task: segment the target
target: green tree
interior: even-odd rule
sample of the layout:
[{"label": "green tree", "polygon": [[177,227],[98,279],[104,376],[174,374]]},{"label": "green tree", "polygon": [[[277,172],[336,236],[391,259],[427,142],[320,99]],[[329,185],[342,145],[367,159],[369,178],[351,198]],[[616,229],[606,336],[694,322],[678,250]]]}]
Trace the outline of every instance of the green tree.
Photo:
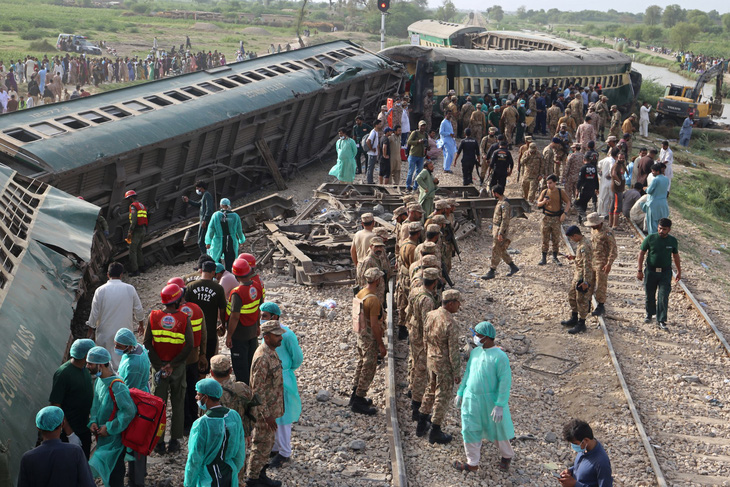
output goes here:
[{"label": "green tree", "polygon": [[502,21],[504,17],[504,12],[501,6],[497,5],[496,5],[487,9],[487,14],[489,19],[493,19],[498,22]]},{"label": "green tree", "polygon": [[685,21],[686,17],[686,11],[676,4],[672,4],[665,8],[662,16],[662,20],[665,27],[670,28],[674,26],[679,22]]},{"label": "green tree", "polygon": [[645,10],[644,17],[644,23],[650,26],[658,25],[661,21],[662,13],[662,8],[657,5],[651,5]]},{"label": "green tree", "polygon": [[716,10],[714,9],[709,12],[708,13],[708,17],[714,22],[719,23],[721,18],[719,12]]},{"label": "green tree", "polygon": [[670,29],[669,34],[669,40],[671,45],[676,49],[683,51],[687,49],[694,38],[700,31],[699,27],[695,24],[687,22],[679,22]]},{"label": "green tree", "polygon": [[727,31],[730,31],[730,13],[727,13],[722,15],[721,19],[724,26]]},{"label": "green tree", "polygon": [[661,39],[663,35],[663,29],[659,26],[645,26],[643,29],[643,37],[648,41],[656,41]]},{"label": "green tree", "polygon": [[527,14],[526,12],[526,8],[523,4],[522,6],[518,7],[516,12],[518,17],[518,18],[522,19],[526,18]]},{"label": "green tree", "polygon": [[457,12],[454,3],[450,0],[444,0],[443,6],[438,7],[436,12],[436,16],[438,20],[447,21],[452,21],[456,15]]}]

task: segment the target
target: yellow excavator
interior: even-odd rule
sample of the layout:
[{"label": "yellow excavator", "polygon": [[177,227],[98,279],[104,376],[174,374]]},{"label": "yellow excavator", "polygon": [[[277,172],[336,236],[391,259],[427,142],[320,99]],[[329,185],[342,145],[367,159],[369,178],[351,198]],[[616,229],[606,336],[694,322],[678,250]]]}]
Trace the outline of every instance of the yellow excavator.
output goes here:
[{"label": "yellow excavator", "polygon": [[[705,127],[713,123],[711,118],[722,116],[724,106],[722,102],[721,90],[724,74],[721,63],[710,68],[700,75],[694,87],[671,84],[666,87],[665,95],[659,99],[656,109],[656,123],[662,125],[671,127],[681,125],[683,120],[692,112],[698,127]],[[708,99],[703,100],[702,90],[705,84],[715,78],[715,96]]]}]

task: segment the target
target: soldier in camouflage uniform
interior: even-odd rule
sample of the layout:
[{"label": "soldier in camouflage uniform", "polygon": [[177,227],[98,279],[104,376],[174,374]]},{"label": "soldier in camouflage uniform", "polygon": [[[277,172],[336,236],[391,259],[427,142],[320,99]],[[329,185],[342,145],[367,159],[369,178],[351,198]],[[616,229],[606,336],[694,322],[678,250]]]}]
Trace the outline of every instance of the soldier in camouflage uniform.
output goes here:
[{"label": "soldier in camouflage uniform", "polygon": [[546,119],[547,117],[548,135],[550,138],[554,137],[557,132],[558,122],[561,117],[561,111],[558,105],[557,101],[554,101],[551,107],[547,110]]},{"label": "soldier in camouflage uniform", "polygon": [[574,152],[569,155],[563,168],[562,180],[563,180],[566,192],[571,199],[576,199],[577,183],[581,167],[583,166],[584,154],[581,150],[581,144],[575,142],[572,146]]},{"label": "soldier in camouflage uniform", "polygon": [[592,313],[593,316],[599,316],[603,315],[605,311],[604,306],[606,300],[607,290],[607,279],[613,263],[618,255],[616,242],[612,230],[604,224],[603,219],[598,213],[595,212],[588,215],[585,225],[592,228],[591,236],[593,256],[593,268],[596,274],[595,287],[595,297],[598,304],[596,308]]},{"label": "soldier in camouflage uniform", "polygon": [[420,242],[420,238],[422,233],[422,224],[416,220],[403,225],[403,227],[408,233],[408,238],[400,241],[399,263],[400,261],[397,281],[398,293],[397,300],[399,323],[399,331],[398,338],[403,339],[407,338],[407,327],[406,310],[410,288],[410,281],[409,270],[410,266],[415,260],[415,249]]},{"label": "soldier in camouflage uniform", "polygon": [[433,410],[431,429],[429,436],[429,443],[445,444],[451,441],[452,436],[442,432],[441,427],[451,400],[454,383],[458,384],[461,379],[461,358],[459,349],[457,324],[453,315],[460,309],[460,294],[458,290],[450,289],[443,293],[443,303],[441,307],[428,313],[424,329],[424,335],[427,351],[427,363],[429,382],[422,400],[416,433],[420,438],[429,430],[429,416]]},{"label": "soldier in camouflage uniform", "polygon": [[601,96],[599,100],[595,106],[595,111],[599,117],[598,130],[598,134],[601,141],[605,140],[605,129],[608,124],[609,126],[611,115],[607,104],[608,98],[605,96]]},{"label": "soldier in camouflage uniform", "polygon": [[357,282],[361,289],[367,287],[367,282],[365,275],[366,271],[371,268],[376,268],[383,272],[384,276],[377,288],[377,295],[382,305],[385,306],[385,283],[390,273],[390,264],[388,263],[387,268],[383,268],[383,264],[382,257],[385,252],[385,244],[381,237],[373,237],[370,242],[370,248],[360,266],[358,266],[357,277]]},{"label": "soldier in camouflage uniform", "polygon": [[446,199],[439,199],[434,202],[434,210],[432,214],[428,216],[424,224],[424,228],[431,224],[435,223],[433,219],[438,215],[445,216],[445,212],[449,205]]},{"label": "soldier in camouflage uniform", "polygon": [[576,92],[574,98],[569,102],[568,107],[570,108],[572,117],[575,122],[576,127],[583,123],[583,117],[584,115],[583,110],[584,106],[581,94]]},{"label": "soldier in camouflage uniform", "polygon": [[520,169],[520,162],[527,151],[529,151],[530,145],[533,141],[533,137],[527,134],[524,138],[524,143],[519,147],[519,151],[516,160],[518,163],[518,174]]},{"label": "soldier in camouflage uniform", "polygon": [[420,259],[424,253],[423,251],[426,244],[431,243],[434,245],[434,250],[428,253],[434,254],[441,260],[441,248],[442,248],[440,240],[441,228],[438,224],[431,224],[426,227],[426,240],[415,248],[415,259]]},{"label": "soldier in camouflage uniform", "polygon": [[493,220],[493,244],[490,271],[481,279],[489,280],[494,278],[496,269],[499,264],[502,260],[510,266],[510,271],[506,276],[511,276],[520,270],[513,262],[511,257],[507,252],[511,241],[508,237],[509,225],[511,217],[511,207],[504,195],[504,188],[500,185],[495,185],[492,190],[494,196],[498,201],[494,211]]},{"label": "soldier in camouflage uniform", "polygon": [[513,137],[518,119],[519,115],[517,109],[513,106],[511,101],[508,100],[500,118],[500,124],[504,126],[504,133],[510,149],[514,141]]},{"label": "soldier in camouflage uniform", "polygon": [[412,289],[409,306],[411,310],[411,321],[409,334],[410,340],[410,361],[409,374],[412,404],[412,421],[419,421],[419,411],[428,380],[426,349],[424,341],[424,327],[428,313],[439,307],[436,288],[440,278],[438,268],[427,268],[422,271],[422,285]]},{"label": "soldier in camouflage uniform", "polygon": [[543,190],[537,200],[537,207],[543,211],[544,216],[541,224],[542,238],[542,258],[538,265],[545,265],[547,253],[550,248],[551,243],[552,247],[553,262],[561,267],[562,263],[558,259],[558,253],[561,229],[561,225],[566,217],[566,213],[570,211],[570,199],[564,191],[557,187],[558,178],[555,174],[551,174],[546,179],[547,189]]},{"label": "soldier in camouflage uniform", "polygon": [[433,92],[430,88],[429,90],[427,90],[423,100],[423,119],[426,123],[426,133],[430,132],[432,123],[433,107],[434,102],[433,97]]},{"label": "soldier in camouflage uniform", "polygon": [[[574,136],[578,126],[575,121],[571,115],[571,109],[566,108],[565,113],[558,121],[558,130],[563,129],[563,128],[569,132],[572,138]],[[553,134],[553,138],[554,136],[557,134]]]},{"label": "soldier in camouflage uniform", "polygon": [[434,255],[430,254],[426,254],[418,261],[411,265],[411,275],[410,284],[411,294],[413,294],[414,290],[422,286],[423,276],[424,271],[429,268],[433,268],[437,270],[439,275],[439,282],[436,288],[436,293],[439,304],[440,304],[440,296],[444,286],[441,271],[441,261]]},{"label": "soldier in camouflage uniform", "polygon": [[574,256],[568,256],[569,260],[574,261],[575,265],[574,275],[568,295],[569,302],[571,309],[571,319],[560,322],[564,326],[572,326],[568,333],[575,334],[586,331],[585,319],[590,311],[590,304],[595,282],[595,275],[592,262],[592,250],[590,241],[583,236],[578,226],[571,226],[566,230],[566,234],[577,246]]},{"label": "soldier in camouflage uniform", "polygon": [[264,486],[277,484],[266,476],[266,469],[275,439],[275,432],[277,428],[276,419],[284,414],[284,400],[282,363],[275,350],[282,343],[282,336],[285,332],[278,321],[272,320],[260,325],[263,341],[257,349],[252,359],[250,383],[253,393],[259,397],[261,403],[258,407],[258,418],[253,430],[251,451],[248,461],[248,477],[247,486]]},{"label": "soldier in camouflage uniform", "polygon": [[610,136],[615,136],[617,139],[621,137],[622,133],[621,131],[622,121],[621,113],[618,111],[618,107],[615,105],[611,105],[611,115],[609,133]]},{"label": "soldier in camouflage uniform", "polygon": [[444,215],[446,219],[445,225],[442,229],[442,236],[441,238],[444,243],[442,256],[445,270],[449,274],[451,273],[452,265],[452,259],[455,254],[455,247],[449,235],[454,235],[455,227],[454,210],[456,207],[456,201],[450,198],[446,200],[448,206],[445,210]]},{"label": "soldier in camouflage uniform", "polygon": [[529,149],[525,152],[520,162],[522,173],[522,186],[523,198],[531,203],[535,202],[536,195],[538,188],[539,179],[546,177],[545,162],[543,157],[537,149],[537,145],[534,142],[529,144]]}]

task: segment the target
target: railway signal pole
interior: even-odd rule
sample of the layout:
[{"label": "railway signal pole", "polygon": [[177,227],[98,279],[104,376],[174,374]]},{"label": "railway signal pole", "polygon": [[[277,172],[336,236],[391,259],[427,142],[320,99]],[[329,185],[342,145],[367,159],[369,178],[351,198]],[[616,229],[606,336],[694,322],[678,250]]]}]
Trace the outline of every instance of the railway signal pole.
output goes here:
[{"label": "railway signal pole", "polygon": [[385,17],[387,12],[390,7],[390,0],[379,0],[378,4],[378,8],[381,12],[381,28],[380,32],[381,36],[380,45],[380,49],[383,50],[385,49]]}]

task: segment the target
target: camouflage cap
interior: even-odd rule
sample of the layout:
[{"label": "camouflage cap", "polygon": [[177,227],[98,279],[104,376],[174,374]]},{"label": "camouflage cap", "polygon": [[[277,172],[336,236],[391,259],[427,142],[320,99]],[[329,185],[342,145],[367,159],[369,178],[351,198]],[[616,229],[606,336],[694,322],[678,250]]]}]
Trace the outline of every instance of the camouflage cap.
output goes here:
[{"label": "camouflage cap", "polygon": [[534,143],[530,143],[529,148],[532,149],[537,149],[537,144],[533,142]]},{"label": "camouflage cap", "polygon": [[453,198],[448,198],[447,201],[450,207],[455,208],[457,205],[457,203],[455,199]]},{"label": "camouflage cap", "polygon": [[379,269],[374,267],[369,269],[364,273],[365,278],[368,283],[371,283],[383,276],[383,272]]},{"label": "camouflage cap", "polygon": [[378,237],[373,237],[370,241],[370,245],[373,246],[384,246],[385,244],[382,238]]},{"label": "camouflage cap", "polygon": [[529,142],[533,140],[533,137],[528,135],[524,137],[524,140],[527,142]]},{"label": "camouflage cap", "polygon": [[439,233],[440,231],[440,226],[437,224],[432,224],[434,223],[430,224],[429,224],[426,229],[427,232]]},{"label": "camouflage cap", "polygon": [[443,199],[439,200],[438,199],[435,203],[435,209],[445,209],[449,207],[449,204],[447,200]]},{"label": "camouflage cap", "polygon": [[613,110],[618,110],[618,109],[617,105],[612,105],[610,109]]},{"label": "camouflage cap", "polygon": [[394,218],[399,216],[407,214],[407,208],[404,206],[400,206],[393,211],[393,214]]},{"label": "camouflage cap", "polygon": [[489,133],[495,133],[497,132],[497,128],[495,127],[489,127]]},{"label": "camouflage cap", "polygon": [[416,212],[423,213],[424,211],[422,207],[419,203],[415,202],[414,202],[408,205],[408,211],[412,211]]},{"label": "camouflage cap", "polygon": [[409,225],[409,232],[415,232],[422,231],[423,229],[423,227],[421,223],[419,222],[411,222]]},{"label": "camouflage cap", "polygon": [[417,196],[414,194],[403,195],[402,200],[403,201],[406,208],[410,203],[418,201],[417,200]]},{"label": "camouflage cap", "polygon": [[361,221],[365,223],[373,222],[374,220],[374,215],[371,213],[363,213],[361,217]]},{"label": "camouflage cap", "polygon": [[232,367],[232,363],[230,357],[226,355],[219,354],[214,356],[210,359],[210,367],[212,371],[221,373],[229,371]]},{"label": "camouflage cap", "polygon": [[437,256],[433,254],[424,254],[421,260],[422,267],[427,268],[436,268],[438,271],[440,268],[440,262]]},{"label": "camouflage cap", "polygon": [[269,320],[262,324],[260,328],[261,334],[264,335],[271,333],[277,335],[282,335],[286,332],[281,326],[279,320]]},{"label": "camouflage cap", "polygon": [[459,291],[454,289],[450,289],[445,291],[444,290],[442,297],[443,302],[454,301],[459,301],[461,300]]},{"label": "camouflage cap", "polygon": [[439,273],[438,269],[431,267],[430,267],[423,270],[423,278],[427,280],[435,280],[439,279]]},{"label": "camouflage cap", "polygon": [[390,235],[388,229],[384,227],[376,227],[373,231],[373,233],[382,239],[383,241],[384,242],[390,238]]},{"label": "camouflage cap", "polygon": [[433,242],[429,241],[422,243],[422,249],[421,251],[423,255],[434,255],[436,251],[437,247],[437,245]]},{"label": "camouflage cap", "polygon": [[446,218],[444,215],[438,214],[439,215],[434,215],[431,220],[432,220],[433,223],[440,225],[446,223]]}]

